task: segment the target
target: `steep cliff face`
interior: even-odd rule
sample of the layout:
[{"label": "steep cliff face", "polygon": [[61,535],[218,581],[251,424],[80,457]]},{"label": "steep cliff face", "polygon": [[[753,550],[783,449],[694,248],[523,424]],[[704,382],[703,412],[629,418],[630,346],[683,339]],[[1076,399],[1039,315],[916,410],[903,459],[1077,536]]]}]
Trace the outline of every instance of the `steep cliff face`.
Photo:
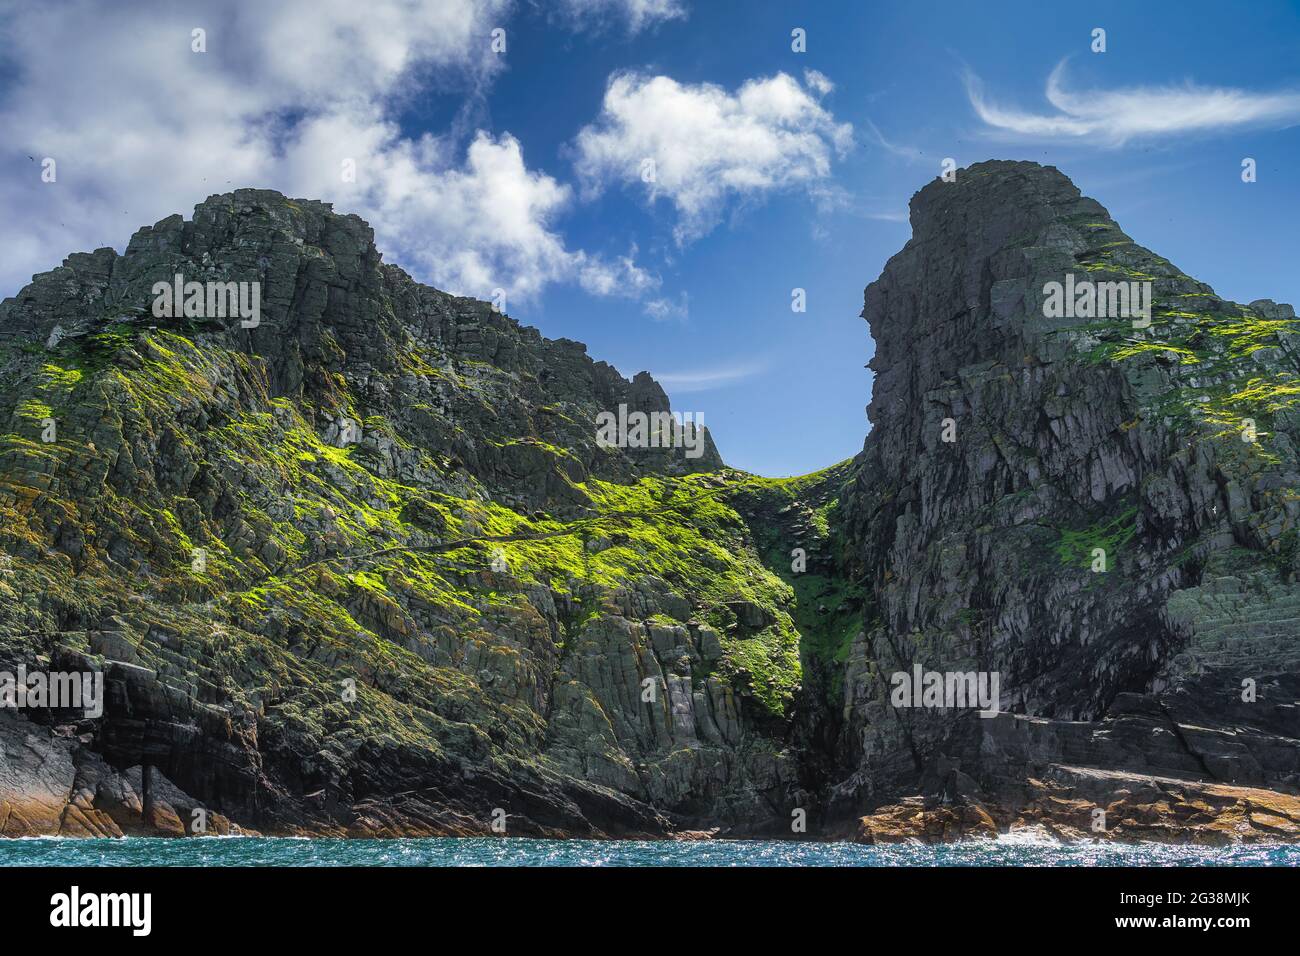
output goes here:
[{"label": "steep cliff face", "polygon": [[[0,670],[100,671],[108,692],[102,716],[48,708],[0,709],[0,834],[102,834],[247,830],[361,834],[662,834],[693,829],[786,834],[806,810],[810,834],[939,840],[1026,824],[1120,838],[1278,839],[1300,836],[1300,595],[1296,521],[1300,516],[1300,343],[1291,309],[1265,300],[1237,306],[1137,244],[1054,168],[992,161],[929,185],[912,200],[913,237],[866,292],[864,315],[877,342],[871,432],[857,458],[803,479],[764,480],[725,467],[706,430],[654,448],[604,440],[600,419],[646,413],[671,429],[667,395],[646,373],[628,381],[573,342],[547,340],[479,302],[428,289],[381,260],[368,225],[319,203],[241,189],[138,232],[125,251],[75,255],[0,307]],[[996,678],[995,717],[968,706],[905,706],[893,697],[894,675],[920,671]],[[255,323],[201,309],[154,313],[155,283],[258,283],[261,309]],[[1151,295],[1149,316],[1079,310],[1076,289],[1120,283]],[[1051,282],[1071,291],[1070,309],[1044,302]]]},{"label": "steep cliff face", "polygon": [[[783,736],[800,669],[788,587],[760,564],[745,524],[721,496],[731,485],[708,433],[683,433],[680,447],[620,447],[597,439],[600,413],[667,412],[668,397],[646,373],[628,381],[573,342],[547,340],[478,302],[427,289],[379,259],[367,224],[315,203],[243,189],[139,231],[121,257],[107,249],[73,257],[0,306],[0,403],[8,423],[0,442],[0,546],[9,558],[0,582],[0,664],[50,670],[104,670],[110,699],[101,719],[30,710],[0,713],[6,772],[2,832],[115,832],[144,802],[144,774],[183,793],[167,806],[208,806],[246,827],[374,832],[485,832],[502,809],[510,832],[660,832],[696,821],[761,820],[786,803],[797,774]],[[155,315],[155,283],[260,282],[259,319]],[[144,827],[174,817],[155,799]]]},{"label": "steep cliff face", "polygon": [[[1238,306],[1131,240],[1101,207],[1056,170],[1030,163],[988,162],[924,187],[911,202],[913,237],[866,290],[864,314],[877,345],[871,423],[854,488],[843,498],[847,573],[871,582],[864,630],[852,648],[837,754],[844,777],[828,791],[832,813],[907,793],[996,794],[1075,765],[1295,791],[1300,778],[1296,699],[1300,676],[1296,522],[1300,515],[1297,399],[1300,395],[1300,341],[1292,308],[1264,300]],[[1002,717],[982,718],[972,709],[893,706],[889,679],[918,665],[925,671],[998,674]],[[1050,283],[1082,293],[1087,284],[1150,285],[1151,316],[1104,314],[1081,298],[1062,309]],[[1134,781],[1123,778],[1108,785],[1113,794]]]}]

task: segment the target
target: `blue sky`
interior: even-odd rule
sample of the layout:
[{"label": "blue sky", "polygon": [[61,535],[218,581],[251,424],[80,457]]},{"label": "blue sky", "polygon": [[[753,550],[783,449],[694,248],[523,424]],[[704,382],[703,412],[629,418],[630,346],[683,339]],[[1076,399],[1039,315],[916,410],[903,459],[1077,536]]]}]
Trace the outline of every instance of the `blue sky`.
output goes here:
[{"label": "blue sky", "polygon": [[[371,220],[387,258],[434,285],[484,297],[504,287],[509,314],[549,336],[577,338],[628,376],[646,367],[664,381],[677,409],[702,413],[728,463],[771,476],[810,472],[857,453],[866,434],[872,342],[861,318],[862,291],[907,239],[906,202],[951,156],[962,166],[989,158],[1031,159],[1058,166],[1109,209],[1129,234],[1231,299],[1300,302],[1295,224],[1300,187],[1286,159],[1300,154],[1300,16],[1294,3],[1252,3],[1247,11],[1219,3],[863,3],[697,0],[446,0],[426,5],[286,2],[269,15],[240,3],[16,5],[0,0],[0,122],[13,133],[0,147],[0,203],[12,211],[1,237],[0,296],[73,251],[124,243],[132,230],[229,188],[255,184],[328,201]],[[57,158],[58,183],[41,183],[36,159]],[[656,184],[641,181],[639,159],[658,153]],[[356,158],[358,182],[340,181],[339,157]],[[1258,182],[1241,182],[1242,157],[1258,160]],[[807,312],[791,312],[791,289],[806,289]],[[1090,51],[1095,27],[1106,29],[1106,53]],[[806,30],[806,53],[791,50],[792,29]],[[505,53],[490,51],[491,30],[505,30]],[[204,28],[206,51],[192,50],[193,28]],[[1056,106],[1045,96],[1055,70]]]}]

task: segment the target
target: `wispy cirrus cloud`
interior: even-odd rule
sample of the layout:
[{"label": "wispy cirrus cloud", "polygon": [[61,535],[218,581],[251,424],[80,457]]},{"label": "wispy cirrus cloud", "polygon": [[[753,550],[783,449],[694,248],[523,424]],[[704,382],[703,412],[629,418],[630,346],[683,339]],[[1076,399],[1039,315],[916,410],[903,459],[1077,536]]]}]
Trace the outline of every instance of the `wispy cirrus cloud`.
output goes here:
[{"label": "wispy cirrus cloud", "polygon": [[653,376],[665,389],[674,394],[708,391],[737,383],[761,374],[769,368],[769,363],[762,359],[751,359],[690,370],[674,372],[652,372]]},{"label": "wispy cirrus cloud", "polygon": [[663,22],[687,18],[687,9],[683,0],[558,0],[557,12],[579,29],[599,29],[613,22],[621,21],[629,33],[634,34]]},{"label": "wispy cirrus cloud", "polygon": [[886,139],[874,122],[867,118],[864,125],[870,134],[871,139],[880,147],[890,154],[914,161],[920,161],[924,156],[923,151],[916,147],[894,143]]},{"label": "wispy cirrus cloud", "polygon": [[986,93],[982,81],[968,70],[964,76],[966,91],[976,113],[991,129],[1007,135],[1071,141],[1091,140],[1100,146],[1121,146],[1132,139],[1272,126],[1280,128],[1300,123],[1300,90],[1254,91],[1229,87],[1205,87],[1189,81],[1184,84],[1073,91],[1065,89],[1066,58],[1059,62],[1048,77],[1044,95],[1056,112],[1035,112],[997,104]]}]

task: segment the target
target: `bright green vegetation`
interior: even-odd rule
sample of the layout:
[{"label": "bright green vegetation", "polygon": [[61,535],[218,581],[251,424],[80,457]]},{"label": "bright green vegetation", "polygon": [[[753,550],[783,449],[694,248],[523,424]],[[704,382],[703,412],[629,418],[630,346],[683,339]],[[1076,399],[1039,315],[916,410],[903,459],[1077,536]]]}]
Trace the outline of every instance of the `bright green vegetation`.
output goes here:
[{"label": "bright green vegetation", "polygon": [[1184,295],[1178,308],[1155,309],[1150,329],[1134,330],[1129,320],[1095,322],[1069,331],[1072,336],[1084,335],[1094,343],[1088,354],[1092,363],[1118,363],[1138,371],[1150,367],[1167,377],[1169,384],[1149,388],[1144,400],[1154,418],[1164,418],[1183,429],[1204,429],[1217,439],[1235,441],[1251,454],[1266,455],[1262,444],[1239,442],[1248,418],[1262,437],[1278,413],[1294,409],[1300,401],[1300,377],[1289,362],[1271,361],[1270,350],[1283,350],[1285,338],[1300,331],[1296,319],[1267,319],[1251,309],[1216,300],[1210,295]]},{"label": "bright green vegetation", "polygon": [[[736,487],[739,506],[748,516],[764,563],[791,588],[793,621],[801,638],[802,659],[820,664],[829,676],[831,701],[840,701],[844,668],[854,638],[863,628],[863,605],[868,599],[868,590],[861,581],[850,580],[843,571],[844,544],[839,515],[841,490],[853,479],[852,461],[847,461],[809,475],[785,479],[767,479],[750,476]],[[798,566],[796,547],[804,552]]]},{"label": "bright green vegetation", "polygon": [[[696,679],[718,676],[774,718],[787,714],[801,683],[801,629],[811,628],[814,653],[834,655],[845,639],[847,609],[828,630],[808,607],[851,604],[837,583],[815,574],[799,577],[761,551],[741,506],[767,494],[794,501],[800,482],[769,482],[732,471],[680,477],[645,477],[629,483],[565,480],[580,513],[562,518],[509,508],[453,468],[437,450],[416,451],[392,422],[363,410],[341,380],[329,409],[271,396],[265,368],[256,357],[199,343],[180,329],[145,332],[120,324],[42,355],[29,378],[39,395],[18,407],[22,420],[56,415],[60,442],[45,447],[24,433],[0,443],[11,473],[30,475],[32,484],[7,489],[19,503],[4,508],[10,542],[22,536],[45,552],[46,528],[26,508],[45,493],[40,476],[56,468],[97,470],[118,448],[166,446],[165,468],[219,474],[229,482],[219,518],[205,505],[168,491],[167,473],[108,482],[91,502],[54,504],[87,529],[87,543],[116,536],[144,559],[125,576],[65,578],[67,560],[24,568],[35,589],[85,607],[147,593],[152,602],[139,610],[204,645],[173,678],[188,684],[211,680],[236,699],[275,700],[281,717],[317,722],[337,718],[331,674],[357,674],[370,722],[425,720],[414,712],[385,714],[400,702],[453,713],[476,693],[474,679],[447,664],[479,645],[501,660],[493,670],[530,667],[499,633],[539,634],[538,588],[561,603],[561,649],[615,610],[614,594],[647,582],[685,598],[691,612],[680,617],[707,624],[719,634],[721,657],[697,668]],[[330,445],[311,419],[336,421],[345,416],[416,455],[430,479],[417,483],[383,475],[367,447]],[[507,736],[534,738],[541,726],[522,704],[500,700],[501,718],[515,725]],[[500,443],[527,447],[557,461],[574,456],[563,448],[527,436]],[[743,626],[734,609],[741,602],[761,608],[762,627]],[[444,375],[413,352],[405,369],[412,373]],[[812,523],[825,538],[831,502],[815,510]],[[684,625],[660,611],[645,623]]]},{"label": "bright green vegetation", "polygon": [[50,406],[38,400],[28,399],[18,405],[16,411],[17,416],[30,422],[39,423],[53,414]]},{"label": "bright green vegetation", "polygon": [[1127,243],[1113,243],[1110,247],[1099,251],[1089,258],[1080,261],[1080,266],[1089,272],[1118,276],[1128,281],[1155,281],[1158,277],[1123,264],[1116,255],[1117,250],[1123,247]]}]

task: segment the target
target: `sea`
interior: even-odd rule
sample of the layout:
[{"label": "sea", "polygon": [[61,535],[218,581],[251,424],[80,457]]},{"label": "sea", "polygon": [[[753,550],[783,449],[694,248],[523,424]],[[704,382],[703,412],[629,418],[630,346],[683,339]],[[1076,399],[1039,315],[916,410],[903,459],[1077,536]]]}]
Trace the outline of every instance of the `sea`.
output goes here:
[{"label": "sea", "polygon": [[905,845],[869,846],[843,842],[804,842],[761,840],[648,841],[553,840],[499,837],[493,838],[346,839],[241,837],[84,839],[42,837],[0,840],[0,868],[29,866],[298,867],[364,866],[369,867],[1065,867],[1147,866],[1153,867],[1300,866],[1300,845],[1243,845],[1220,848],[1150,844],[1128,845],[1094,842],[1061,843],[1031,835],[1013,834],[999,838],[935,846]]}]

